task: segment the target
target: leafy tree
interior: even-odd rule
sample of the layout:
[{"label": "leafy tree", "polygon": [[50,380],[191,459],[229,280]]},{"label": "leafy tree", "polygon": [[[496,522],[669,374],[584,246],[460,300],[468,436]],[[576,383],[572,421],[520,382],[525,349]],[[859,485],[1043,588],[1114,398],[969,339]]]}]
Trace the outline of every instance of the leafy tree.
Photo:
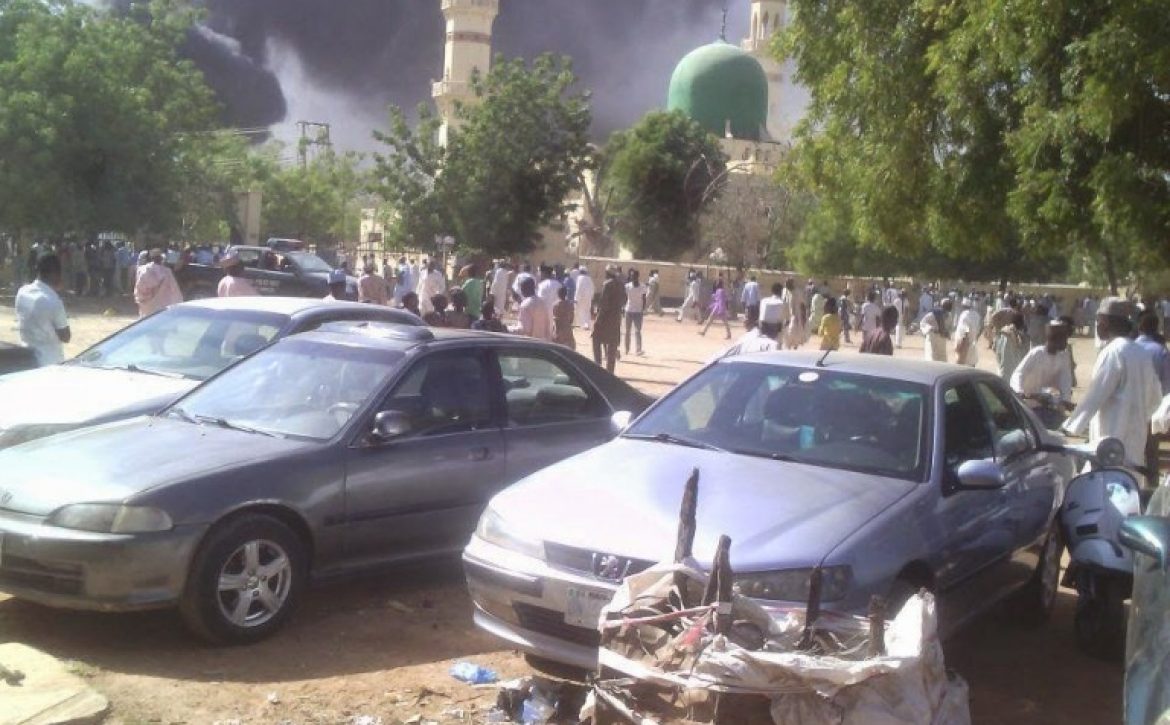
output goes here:
[{"label": "leafy tree", "polygon": [[569,209],[566,200],[590,162],[588,131],[591,119],[587,94],[573,91],[576,80],[567,59],[544,55],[528,65],[522,61],[498,59],[487,76],[472,79],[477,103],[456,109],[458,122],[450,132],[446,148],[436,143],[439,121],[429,109],[420,107],[418,124],[411,130],[401,110],[392,107],[388,131],[374,134],[389,150],[375,156],[374,189],[388,203],[391,220],[388,232],[403,243],[424,244],[438,234],[454,236],[460,246],[497,255],[525,254],[535,248],[542,227],[560,219]]},{"label": "leafy tree", "polygon": [[671,259],[696,248],[700,240],[700,214],[718,194],[720,177],[726,173],[726,157],[715,138],[698,123],[679,111],[669,112],[654,111],[648,114],[630,129],[613,134],[605,149],[610,162],[606,186],[612,193],[615,202],[622,210],[617,219],[617,230],[639,258]]},{"label": "leafy tree", "polygon": [[182,193],[196,163],[214,151],[209,146],[217,106],[199,71],[175,52],[193,17],[177,2],[138,3],[124,16],[63,0],[0,0],[0,149],[0,227],[24,233],[60,234],[72,231],[88,235],[105,230],[174,232],[183,227]]},{"label": "leafy tree", "polygon": [[330,151],[308,161],[303,165],[282,165],[279,160],[283,146],[274,144],[254,155],[251,165],[251,186],[263,192],[261,219],[262,235],[294,238],[318,242],[357,238],[361,204],[360,197],[368,182],[366,175],[359,168],[360,157],[354,153],[338,154]]},{"label": "leafy tree", "polygon": [[1170,11],[1164,3],[1021,0],[1007,4],[994,0],[921,0],[911,3],[888,0],[794,0],[793,24],[776,51],[797,61],[797,79],[810,89],[812,100],[787,178],[828,202],[817,214],[834,214],[858,245],[933,267],[938,260],[956,260],[965,272],[1009,277],[1031,262],[1043,273],[1078,251],[1103,258],[1115,285],[1119,269],[1170,255],[1166,240],[1170,225],[1170,108],[1167,70],[1170,62],[1163,40],[1170,23]]}]

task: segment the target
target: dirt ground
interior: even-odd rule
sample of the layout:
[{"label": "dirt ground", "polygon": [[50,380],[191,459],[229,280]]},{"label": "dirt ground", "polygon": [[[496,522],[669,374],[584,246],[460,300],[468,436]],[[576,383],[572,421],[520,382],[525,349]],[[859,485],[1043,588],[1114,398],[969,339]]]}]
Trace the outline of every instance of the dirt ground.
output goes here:
[{"label": "dirt ground", "polygon": [[[321,586],[311,592],[288,628],[264,643],[244,648],[212,649],[190,638],[173,612],[109,615],[55,611],[0,596],[0,641],[19,641],[57,655],[111,699],[111,723],[372,723],[427,722],[482,722],[496,695],[492,688],[477,689],[454,680],[447,674],[451,664],[465,659],[496,669],[504,679],[532,671],[523,658],[471,625],[471,608],[457,560],[411,569],[384,572]],[[1062,589],[1054,619],[1040,630],[1026,630],[990,613],[945,643],[948,665],[969,681],[975,723],[1111,723],[1120,720],[1122,675],[1119,666],[1100,663],[1076,652],[1072,634],[1073,593]],[[726,344],[723,330],[712,327],[706,337],[699,336],[694,322],[680,324],[668,317],[646,319],[644,357],[624,357],[617,374],[649,393],[661,394],[691,373]],[[133,306],[126,301],[70,300],[69,304],[74,340],[65,351],[71,356],[133,320]],[[0,340],[16,340],[11,298],[0,301]],[[1073,341],[1083,382],[1094,358],[1090,340]],[[921,338],[910,337],[898,355],[922,357]],[[995,357],[984,348],[980,365],[992,370]],[[587,333],[577,332],[580,349],[588,345]],[[839,354],[855,354],[855,346]]]}]

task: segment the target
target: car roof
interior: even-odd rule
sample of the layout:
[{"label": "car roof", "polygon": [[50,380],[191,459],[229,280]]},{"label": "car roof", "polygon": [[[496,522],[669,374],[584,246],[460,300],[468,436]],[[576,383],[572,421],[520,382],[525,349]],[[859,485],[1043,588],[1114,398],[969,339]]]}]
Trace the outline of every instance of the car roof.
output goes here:
[{"label": "car roof", "polygon": [[405,350],[424,344],[466,341],[494,341],[505,342],[510,345],[522,345],[538,347],[554,347],[553,343],[524,336],[463,329],[416,327],[392,322],[378,321],[338,321],[329,323],[314,331],[296,335],[296,339],[341,344],[365,346],[389,349]]},{"label": "car roof", "polygon": [[312,298],[271,296],[247,296],[243,297],[217,297],[190,301],[181,303],[181,307],[197,307],[216,310],[240,310],[278,313],[293,316],[307,311],[331,307],[346,306],[351,309],[368,309],[368,305],[354,302],[328,301]]},{"label": "car roof", "polygon": [[[813,369],[823,369],[846,373],[900,380],[933,386],[942,380],[961,375],[982,375],[988,377],[996,377],[989,373],[967,366],[873,354],[860,354],[834,351],[825,356],[825,351],[777,351],[773,352],[752,353],[725,358],[719,362],[732,364],[743,362],[765,363]],[[823,357],[824,363],[823,368],[817,365]]]}]

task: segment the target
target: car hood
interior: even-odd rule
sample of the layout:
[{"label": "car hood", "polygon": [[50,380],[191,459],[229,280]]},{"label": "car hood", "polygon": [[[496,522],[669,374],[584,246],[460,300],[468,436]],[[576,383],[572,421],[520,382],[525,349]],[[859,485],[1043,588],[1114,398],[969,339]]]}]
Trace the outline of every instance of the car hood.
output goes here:
[{"label": "car hood", "polygon": [[755,571],[808,566],[820,562],[840,543],[917,486],[911,482],[846,471],[627,439],[618,439],[546,469],[505,490],[493,500],[492,507],[524,536],[579,548],[650,561],[672,559],[684,486],[693,469],[699,469],[697,528],[694,553],[699,561],[711,561],[720,534],[732,537],[731,561],[738,571]]},{"label": "car hood", "polygon": [[197,385],[199,381],[119,370],[106,370],[71,364],[44,367],[0,378],[0,431],[19,426],[80,426],[88,423],[155,412]]},{"label": "car hood", "polygon": [[81,502],[118,502],[159,486],[210,476],[223,469],[261,462],[302,449],[307,443],[157,417],[139,417],[45,438],[0,451],[0,509],[35,515],[47,515],[63,505]]}]

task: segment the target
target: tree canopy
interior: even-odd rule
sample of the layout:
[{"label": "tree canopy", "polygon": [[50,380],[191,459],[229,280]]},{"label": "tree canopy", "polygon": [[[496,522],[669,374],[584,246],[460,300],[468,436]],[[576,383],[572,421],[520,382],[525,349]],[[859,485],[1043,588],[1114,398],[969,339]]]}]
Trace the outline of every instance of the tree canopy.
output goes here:
[{"label": "tree canopy", "polygon": [[831,236],[929,268],[938,258],[955,260],[968,272],[1008,267],[999,277],[1039,261],[1040,272],[1077,252],[1105,259],[1122,258],[1132,267],[1141,259],[1170,259],[1170,53],[1163,42],[1170,25],[1170,5],[1133,0],[1115,2],[1020,0],[1006,4],[995,0],[793,0],[793,26],[778,40],[777,54],[796,59],[798,81],[810,89],[811,105],[797,132],[797,144],[784,178],[819,197],[806,234]]},{"label": "tree canopy", "polygon": [[630,129],[613,133],[607,144],[608,170],[605,182],[613,197],[618,234],[640,258],[672,259],[687,251],[696,249],[700,241],[700,214],[716,196],[720,177],[726,173],[727,158],[715,138],[698,123],[680,111],[668,112],[655,111],[648,114]]},{"label": "tree canopy", "polygon": [[179,232],[189,205],[182,199],[192,177],[198,175],[215,146],[214,130],[217,106],[199,71],[175,52],[194,18],[176,2],[135,3],[121,15],[64,0],[0,0],[0,149],[0,226],[12,232],[51,234],[77,233],[88,235],[107,230]]},{"label": "tree canopy", "polygon": [[476,102],[456,109],[457,123],[450,131],[446,148],[436,142],[440,121],[425,105],[419,109],[419,121],[412,130],[400,108],[391,108],[389,129],[374,134],[388,149],[375,157],[374,188],[385,201],[389,212],[388,236],[401,244],[429,245],[435,235],[453,236],[460,247],[503,255],[527,253],[534,248],[543,227],[559,220],[568,209],[566,200],[590,162],[588,131],[591,120],[588,95],[574,90],[576,82],[568,59],[545,55],[531,62],[497,59],[489,73],[472,81]]}]

